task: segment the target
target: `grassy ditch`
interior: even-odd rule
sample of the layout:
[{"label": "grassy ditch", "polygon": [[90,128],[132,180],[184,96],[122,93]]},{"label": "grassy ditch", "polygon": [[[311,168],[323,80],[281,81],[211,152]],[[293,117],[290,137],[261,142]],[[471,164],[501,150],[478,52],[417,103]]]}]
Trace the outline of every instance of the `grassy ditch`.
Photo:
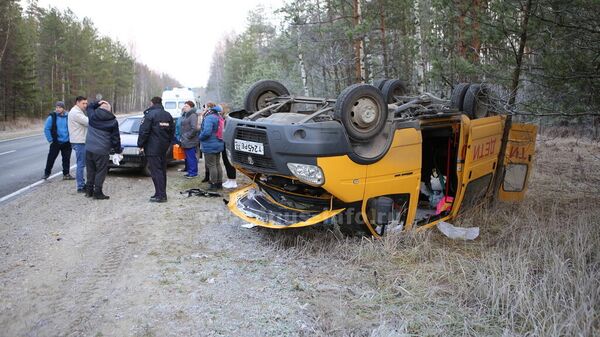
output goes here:
[{"label": "grassy ditch", "polygon": [[301,266],[291,287],[296,294],[306,317],[304,335],[337,336],[381,336],[398,335],[441,336],[472,335],[591,336],[600,334],[600,157],[600,144],[571,138],[543,138],[538,142],[535,169],[525,202],[478,209],[457,221],[462,226],[480,226],[481,237],[472,242],[451,241],[434,229],[425,233],[408,233],[392,235],[380,240],[346,237],[327,229],[320,230],[308,229],[295,232],[261,231],[264,240],[279,253]]}]

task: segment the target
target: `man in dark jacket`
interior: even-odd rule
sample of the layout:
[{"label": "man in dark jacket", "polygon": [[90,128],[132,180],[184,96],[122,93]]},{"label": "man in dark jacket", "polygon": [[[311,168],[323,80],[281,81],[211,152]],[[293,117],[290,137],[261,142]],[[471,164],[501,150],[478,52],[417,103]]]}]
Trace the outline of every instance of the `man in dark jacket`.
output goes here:
[{"label": "man in dark jacket", "polygon": [[152,105],[144,113],[144,117],[139,129],[138,143],[138,147],[142,149],[148,164],[155,189],[155,194],[150,198],[150,202],[167,202],[166,187],[166,171],[167,167],[166,154],[173,139],[175,131],[175,125],[171,114],[164,110],[161,97],[153,97],[151,100]]},{"label": "man in dark jacket", "polygon": [[120,140],[119,126],[116,118],[111,111],[111,106],[107,101],[91,102],[87,109],[89,120],[88,130],[85,143],[86,155],[87,182],[86,187],[86,196],[101,200],[110,198],[103,193],[103,185],[108,169],[109,154],[114,153],[121,153],[122,151]]}]

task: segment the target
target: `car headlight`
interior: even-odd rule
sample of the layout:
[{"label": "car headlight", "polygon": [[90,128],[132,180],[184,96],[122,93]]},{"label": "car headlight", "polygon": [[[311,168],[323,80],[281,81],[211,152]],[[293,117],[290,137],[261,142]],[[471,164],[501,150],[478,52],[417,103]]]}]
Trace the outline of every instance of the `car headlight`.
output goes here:
[{"label": "car headlight", "polygon": [[308,184],[313,185],[319,186],[323,185],[324,181],[324,176],[322,171],[320,167],[313,165],[294,163],[288,163],[287,165],[293,175],[297,177],[301,181]]}]

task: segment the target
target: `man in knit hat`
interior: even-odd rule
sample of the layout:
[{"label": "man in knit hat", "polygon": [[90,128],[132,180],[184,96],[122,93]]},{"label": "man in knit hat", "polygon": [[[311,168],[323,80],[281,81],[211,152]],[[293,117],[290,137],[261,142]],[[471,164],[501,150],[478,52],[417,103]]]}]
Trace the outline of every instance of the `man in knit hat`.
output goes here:
[{"label": "man in knit hat", "polygon": [[76,102],[68,114],[68,125],[70,141],[73,149],[75,150],[77,166],[76,171],[76,184],[77,192],[81,193],[85,192],[85,180],[84,176],[85,160],[85,146],[88,124],[88,118],[85,112],[88,104],[87,98],[82,96],[76,97]]},{"label": "man in knit hat", "polygon": [[86,150],[86,167],[87,173],[86,196],[101,200],[109,199],[109,197],[103,193],[103,185],[108,169],[109,154],[122,152],[118,122],[112,111],[110,104],[104,100],[97,102],[91,102],[88,106],[87,110],[89,121],[85,144]]},{"label": "man in knit hat", "polygon": [[62,159],[63,180],[73,180],[74,178],[69,174],[70,168],[70,158],[72,150],[69,137],[68,122],[68,117],[65,111],[65,105],[63,101],[58,101],[55,105],[55,111],[49,114],[44,127],[44,133],[50,146],[45,169],[42,179],[47,179],[50,175],[56,159],[60,152]]}]

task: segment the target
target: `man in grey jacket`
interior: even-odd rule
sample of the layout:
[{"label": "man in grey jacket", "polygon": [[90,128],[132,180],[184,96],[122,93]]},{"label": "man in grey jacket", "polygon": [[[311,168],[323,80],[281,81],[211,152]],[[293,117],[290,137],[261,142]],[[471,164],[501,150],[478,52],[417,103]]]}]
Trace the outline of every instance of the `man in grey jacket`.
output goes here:
[{"label": "man in grey jacket", "polygon": [[181,137],[180,139],[181,145],[185,152],[185,158],[187,171],[186,178],[195,178],[198,174],[198,164],[196,154],[196,149],[199,145],[198,132],[198,116],[196,112],[195,105],[192,101],[186,101],[183,107],[184,114],[179,118],[182,118],[181,125]]},{"label": "man in grey jacket", "polygon": [[110,199],[103,192],[103,185],[108,169],[109,153],[121,153],[122,151],[120,140],[119,126],[115,116],[111,111],[111,107],[109,103],[104,101],[90,103],[87,110],[89,121],[88,130],[86,138],[86,163],[87,173],[86,196],[96,199]]},{"label": "man in grey jacket", "polygon": [[88,118],[85,113],[88,103],[86,97],[81,96],[77,96],[75,104],[70,111],[68,115],[68,125],[70,141],[73,149],[75,150],[77,166],[76,169],[76,188],[79,193],[85,192],[85,180],[84,176],[85,160],[85,146],[88,124]]}]

